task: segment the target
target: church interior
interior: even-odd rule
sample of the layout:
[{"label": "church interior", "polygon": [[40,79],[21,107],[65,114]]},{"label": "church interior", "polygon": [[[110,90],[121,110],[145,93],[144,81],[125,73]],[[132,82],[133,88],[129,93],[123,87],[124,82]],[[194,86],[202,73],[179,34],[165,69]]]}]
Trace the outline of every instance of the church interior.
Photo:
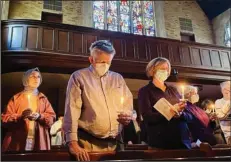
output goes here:
[{"label": "church interior", "polygon": [[[53,0],[36,1],[8,0],[1,2],[1,57],[2,61],[1,76],[1,112],[3,113],[12,97],[17,93],[23,90],[22,77],[27,70],[38,67],[42,77],[42,83],[38,90],[45,94],[51,104],[56,115],[56,120],[65,114],[65,102],[67,86],[72,73],[80,69],[89,67],[90,45],[97,40],[109,40],[114,46],[116,53],[111,63],[110,70],[121,74],[133,96],[133,107],[140,116],[138,97],[139,90],[150,82],[145,72],[148,62],[157,57],[167,58],[171,64],[171,74],[165,82],[169,85],[177,86],[181,84],[190,85],[197,87],[199,96],[198,107],[206,98],[214,102],[222,97],[220,83],[230,80],[231,57],[230,53],[231,41],[230,26],[231,0],[223,0],[167,1],[132,1],[128,0],[110,1],[75,1]],[[94,161],[103,160],[125,160],[173,160],[178,161],[183,160],[230,160],[231,146],[200,147],[190,150],[175,150],[151,149],[142,145],[140,141],[132,145],[127,145],[122,150],[110,152],[89,152],[90,159]],[[2,160],[7,161],[24,160],[22,161],[35,160],[47,161],[52,160],[70,161],[70,157],[65,146],[53,147],[49,151],[15,152],[8,152],[2,153]],[[3,140],[8,130],[1,126],[1,141],[3,146]]]}]

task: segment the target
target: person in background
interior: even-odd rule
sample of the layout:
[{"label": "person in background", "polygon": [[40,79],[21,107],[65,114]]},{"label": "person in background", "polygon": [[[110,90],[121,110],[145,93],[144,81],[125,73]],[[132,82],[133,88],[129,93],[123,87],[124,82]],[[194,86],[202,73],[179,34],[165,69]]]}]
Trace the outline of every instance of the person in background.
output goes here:
[{"label": "person in background", "polygon": [[188,99],[186,107],[184,111],[190,113],[192,116],[192,120],[191,118],[189,122],[188,120],[188,125],[191,133],[192,139],[192,141],[196,143],[198,139],[201,142],[206,142],[210,144],[211,145],[215,145],[217,144],[215,136],[213,135],[213,131],[209,125],[210,120],[207,114],[200,108],[196,106],[196,104],[199,100],[198,90],[197,87],[189,85],[188,84],[185,88],[185,99]]},{"label": "person in background", "polygon": [[230,94],[230,81],[225,81],[220,84],[221,88],[221,91],[223,95],[223,98],[219,99],[215,101],[215,112],[217,117],[220,121],[220,125],[222,130],[224,133],[225,138],[228,145],[231,145],[231,117]]},{"label": "person in background", "polygon": [[2,116],[2,125],[7,128],[7,132],[2,145],[2,151],[14,151],[37,150],[50,150],[50,139],[48,131],[54,121],[56,117],[55,113],[50,103],[47,98],[43,93],[39,92],[37,88],[42,84],[42,78],[38,68],[34,68],[29,70],[24,73],[22,80],[24,86],[24,90],[14,95],[10,100]]},{"label": "person in background", "polygon": [[203,101],[202,100],[201,107],[209,117],[210,119],[209,127],[213,130],[213,133],[216,139],[217,144],[226,144],[223,132],[222,131],[220,126],[220,122],[216,117],[215,113],[213,112],[214,102],[212,100],[206,99]]},{"label": "person in background", "polygon": [[89,60],[91,64],[90,67],[75,71],[71,76],[69,80],[66,93],[65,110],[63,128],[70,154],[76,157],[77,160],[90,160],[88,153],[90,151],[112,151],[116,149],[117,142],[116,137],[120,134],[119,125],[128,125],[132,118],[133,102],[133,98],[132,94],[128,88],[125,81],[121,75],[115,72],[109,70],[112,60],[115,54],[115,50],[112,44],[106,40],[98,40],[91,45],[90,50],[90,55]]},{"label": "person in background", "polygon": [[63,138],[62,128],[63,122],[63,116],[60,116],[56,122],[52,125],[50,130],[51,140],[51,145],[53,146],[62,145],[64,141]]},{"label": "person in background", "polygon": [[[138,93],[138,98],[140,111],[147,129],[146,128],[148,137],[147,142],[149,146],[157,148],[168,149],[191,149],[190,133],[187,125],[186,118],[190,118],[191,115],[183,111],[180,115],[179,113],[186,107],[185,102],[181,102],[180,99],[181,97],[176,88],[170,86],[165,83],[166,80],[169,76],[171,71],[171,67],[170,63],[168,59],[162,57],[158,57],[150,61],[147,66],[146,69],[147,76],[150,78],[149,84],[141,88]],[[178,113],[174,111],[175,116],[169,121],[159,112],[153,107],[161,98],[165,98],[170,104],[176,106]]]}]

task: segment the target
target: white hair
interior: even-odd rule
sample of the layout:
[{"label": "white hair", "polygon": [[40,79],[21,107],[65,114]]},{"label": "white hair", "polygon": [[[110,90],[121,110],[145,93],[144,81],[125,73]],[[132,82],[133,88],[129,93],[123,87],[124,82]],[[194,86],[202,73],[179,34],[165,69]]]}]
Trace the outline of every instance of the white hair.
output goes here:
[{"label": "white hair", "polygon": [[184,89],[185,94],[187,94],[191,92],[195,92],[198,93],[198,88],[195,86],[188,85],[186,86],[185,87],[185,91]]},{"label": "white hair", "polygon": [[220,82],[221,89],[223,89],[228,86],[230,86],[231,82],[230,84],[230,81],[226,81],[221,83]]}]

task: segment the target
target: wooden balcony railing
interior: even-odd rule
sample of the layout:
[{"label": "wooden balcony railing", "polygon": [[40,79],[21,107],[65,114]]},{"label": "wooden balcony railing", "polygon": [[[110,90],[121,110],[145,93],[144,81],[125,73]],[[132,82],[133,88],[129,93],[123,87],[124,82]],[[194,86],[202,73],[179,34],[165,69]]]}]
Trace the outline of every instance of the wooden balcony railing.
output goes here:
[{"label": "wooden balcony railing", "polygon": [[145,73],[144,73],[146,64],[152,59],[159,56],[165,57],[169,59],[173,67],[179,71],[179,77],[185,78],[215,80],[224,80],[229,79],[230,73],[230,48],[212,45],[196,43],[183,42],[175,40],[153,37],[142,36],[130,34],[100,30],[84,27],[44,22],[35,20],[9,20],[5,21],[2,21],[2,54],[3,72],[16,71],[22,68],[38,66],[43,67],[48,70],[54,69],[58,69],[62,72],[73,72],[74,70],[88,66],[89,47],[94,40],[107,39],[111,40],[116,50],[116,54],[112,66],[112,70],[120,72],[136,78],[145,78]]}]

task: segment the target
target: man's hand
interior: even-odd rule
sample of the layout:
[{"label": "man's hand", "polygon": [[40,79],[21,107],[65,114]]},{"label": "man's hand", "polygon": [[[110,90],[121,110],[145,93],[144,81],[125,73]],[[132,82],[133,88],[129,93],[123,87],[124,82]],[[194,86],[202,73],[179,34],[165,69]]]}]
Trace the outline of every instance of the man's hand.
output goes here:
[{"label": "man's hand", "polygon": [[131,114],[121,113],[118,115],[118,117],[117,121],[123,125],[128,125],[132,119],[132,118]]},{"label": "man's hand", "polygon": [[28,116],[28,119],[32,121],[33,121],[37,120],[40,116],[40,114],[38,113],[32,113],[32,114]]},{"label": "man's hand", "polygon": [[68,144],[69,152],[76,157],[76,160],[81,161],[90,161],[90,158],[86,150],[82,148],[78,145],[77,141],[70,141]]},{"label": "man's hand", "polygon": [[32,112],[32,110],[28,108],[29,109],[25,109],[22,113],[21,117],[23,118],[21,119],[25,119],[29,117]]}]

